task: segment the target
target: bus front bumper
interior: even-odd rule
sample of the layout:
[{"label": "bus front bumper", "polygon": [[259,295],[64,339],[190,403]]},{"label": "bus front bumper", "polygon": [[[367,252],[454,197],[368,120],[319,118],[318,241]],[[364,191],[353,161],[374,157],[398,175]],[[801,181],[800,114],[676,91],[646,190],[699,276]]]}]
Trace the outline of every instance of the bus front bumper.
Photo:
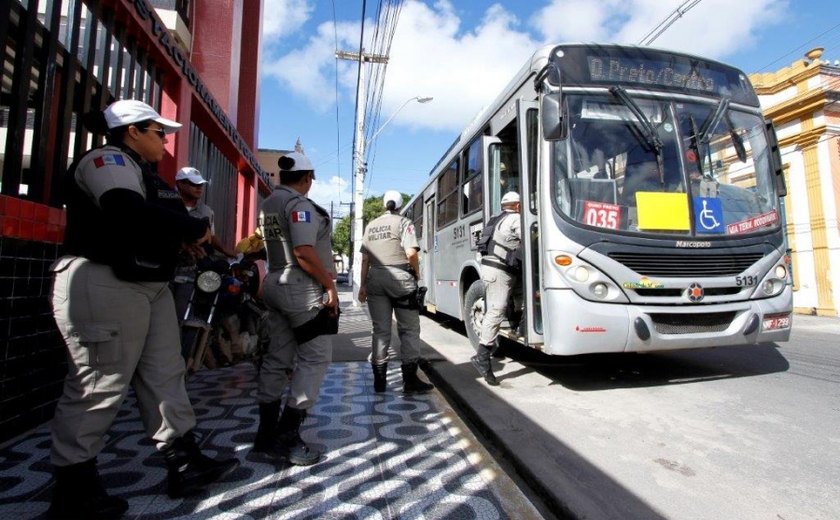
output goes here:
[{"label": "bus front bumper", "polygon": [[780,295],[768,299],[700,305],[666,306],[625,304],[606,304],[583,300],[570,289],[548,289],[543,292],[544,308],[558,310],[544,317],[544,353],[564,355],[617,352],[643,352],[755,344],[767,342],[783,342],[789,339],[792,322],[792,290],[788,285]]}]

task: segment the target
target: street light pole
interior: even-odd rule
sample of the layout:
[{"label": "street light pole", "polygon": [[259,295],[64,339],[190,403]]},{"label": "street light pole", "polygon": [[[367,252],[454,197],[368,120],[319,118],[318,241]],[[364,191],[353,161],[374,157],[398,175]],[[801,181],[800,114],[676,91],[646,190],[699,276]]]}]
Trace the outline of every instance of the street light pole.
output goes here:
[{"label": "street light pole", "polygon": [[427,103],[433,100],[433,97],[429,97],[415,96],[415,97],[407,99],[379,128],[371,137],[368,141],[368,143],[372,143],[384,129],[395,117],[409,102],[416,101],[422,104]]},{"label": "street light pole", "polygon": [[350,278],[352,290],[354,306],[360,306],[358,298],[361,267],[361,258],[360,247],[364,230],[363,225],[364,181],[366,167],[364,158],[365,152],[364,126],[365,104],[365,82],[364,67],[360,64],[356,106],[356,132],[354,141],[355,145],[353,155],[355,172],[353,186],[353,225],[351,231],[351,240],[352,250]]},{"label": "street light pole", "polygon": [[364,123],[365,109],[364,105],[366,97],[365,84],[365,63],[388,63],[388,57],[384,55],[366,54],[362,48],[360,54],[346,51],[336,51],[336,58],[358,61],[358,79],[356,97],[356,123],[353,156],[354,167],[353,188],[353,201],[351,207],[353,218],[353,225],[350,230],[350,241],[352,251],[350,257],[350,281],[353,287],[354,305],[358,305],[358,276],[361,259],[355,252],[359,250],[361,238],[363,233],[362,222],[365,165],[364,160],[365,147],[364,136]]},{"label": "street light pole", "polygon": [[[362,261],[361,248],[364,230],[363,212],[364,202],[364,180],[367,169],[365,159],[365,147],[373,142],[383,130],[408,103],[415,101],[422,103],[429,103],[434,98],[430,97],[415,96],[405,101],[376,131],[366,143],[364,136],[364,112],[363,103],[357,103],[356,122],[357,120],[354,154],[355,175],[354,180],[354,204],[353,223],[351,235],[352,253],[352,264],[351,277],[353,292],[354,307],[360,305],[358,299],[359,283],[361,279],[361,265]],[[360,85],[365,84],[361,80]]]}]

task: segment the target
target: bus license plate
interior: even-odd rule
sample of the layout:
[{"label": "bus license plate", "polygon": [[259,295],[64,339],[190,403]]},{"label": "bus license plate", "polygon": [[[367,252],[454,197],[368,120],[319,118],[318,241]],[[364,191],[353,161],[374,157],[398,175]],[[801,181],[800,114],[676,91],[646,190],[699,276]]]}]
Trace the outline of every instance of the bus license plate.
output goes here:
[{"label": "bus license plate", "polygon": [[791,322],[790,314],[775,314],[773,315],[765,315],[763,322],[763,330],[768,331],[785,329],[790,328]]}]

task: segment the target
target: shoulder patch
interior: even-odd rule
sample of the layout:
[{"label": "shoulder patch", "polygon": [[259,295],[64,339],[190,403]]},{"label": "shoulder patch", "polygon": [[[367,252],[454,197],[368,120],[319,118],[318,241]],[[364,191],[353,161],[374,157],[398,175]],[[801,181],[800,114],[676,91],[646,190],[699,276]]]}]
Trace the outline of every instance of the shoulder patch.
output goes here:
[{"label": "shoulder patch", "polygon": [[125,161],[123,156],[119,154],[103,154],[102,156],[98,157],[93,160],[95,167],[98,168],[108,165],[126,166]]},{"label": "shoulder patch", "polygon": [[291,213],[291,219],[292,223],[311,222],[311,212],[307,211],[296,211]]}]

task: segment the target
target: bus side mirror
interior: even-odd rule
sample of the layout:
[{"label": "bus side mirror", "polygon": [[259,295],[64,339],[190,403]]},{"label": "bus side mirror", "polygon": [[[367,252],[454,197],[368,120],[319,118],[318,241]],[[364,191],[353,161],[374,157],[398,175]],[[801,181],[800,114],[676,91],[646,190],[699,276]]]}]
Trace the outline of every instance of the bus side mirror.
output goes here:
[{"label": "bus side mirror", "polygon": [[564,138],[563,126],[562,102],[560,92],[543,95],[541,110],[541,120],[544,138],[549,141],[555,141]]},{"label": "bus side mirror", "polygon": [[784,176],[784,171],[776,132],[772,121],[768,119],[765,123],[768,139],[768,150],[771,170],[774,175],[778,196],[783,197],[787,195],[787,191]]}]

